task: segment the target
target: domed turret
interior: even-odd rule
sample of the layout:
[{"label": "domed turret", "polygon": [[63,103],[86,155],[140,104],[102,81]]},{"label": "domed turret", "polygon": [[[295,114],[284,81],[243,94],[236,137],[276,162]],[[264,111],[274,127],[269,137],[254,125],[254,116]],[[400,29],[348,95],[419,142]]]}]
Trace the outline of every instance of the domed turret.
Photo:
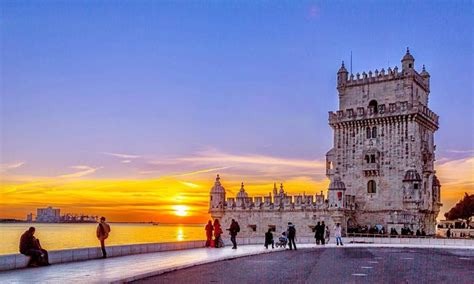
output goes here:
[{"label": "domed turret", "polygon": [[404,182],[420,182],[422,180],[421,177],[418,172],[414,169],[409,169],[411,170],[406,171],[403,181]]},{"label": "domed turret", "polygon": [[216,214],[216,212],[223,210],[225,202],[225,196],[226,194],[225,189],[221,184],[219,175],[217,175],[215,182],[213,186],[210,191],[210,197],[209,210],[212,214],[214,216],[221,216]]},{"label": "domed turret", "polygon": [[345,69],[344,61],[343,61],[341,66],[339,70],[338,69],[337,77],[338,87],[340,87],[346,84],[348,77],[348,72],[346,68]]},{"label": "domed turret", "polygon": [[331,182],[329,186],[329,190],[346,190],[344,182],[342,182],[339,176],[335,176]]},{"label": "domed turret", "polygon": [[419,74],[424,78],[430,77],[430,74],[426,71],[425,66],[426,65],[423,65],[422,70],[423,71]]},{"label": "domed turret", "polygon": [[248,195],[245,190],[243,181],[241,184],[241,187],[238,193],[237,194],[237,198],[247,198],[248,196]]},{"label": "domed turret", "polygon": [[414,69],[414,63],[415,59],[414,58],[411,54],[408,47],[406,53],[402,59],[401,61],[402,65],[402,71],[405,73],[407,71]]}]

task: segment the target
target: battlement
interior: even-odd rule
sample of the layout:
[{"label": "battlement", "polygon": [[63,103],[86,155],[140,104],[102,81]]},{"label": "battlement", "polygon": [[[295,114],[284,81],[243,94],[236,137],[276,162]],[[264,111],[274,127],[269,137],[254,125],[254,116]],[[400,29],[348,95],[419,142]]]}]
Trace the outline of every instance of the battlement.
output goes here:
[{"label": "battlement", "polygon": [[425,78],[421,75],[415,70],[411,70],[404,72],[401,69],[400,72],[397,66],[392,69],[390,66],[386,71],[383,67],[380,71],[377,69],[373,72],[371,71],[347,75],[347,80],[338,82],[338,88],[345,87],[351,87],[358,86],[366,84],[383,82],[393,80],[412,78],[422,87],[427,91],[429,91],[429,79]]},{"label": "battlement", "polygon": [[383,104],[378,105],[376,109],[374,106],[368,106],[367,108],[359,107],[356,109],[352,109],[340,110],[335,112],[331,111],[329,113],[329,122],[331,125],[343,122],[376,118],[382,118],[394,116],[414,114],[420,115],[435,125],[437,129],[439,120],[439,116],[432,111],[427,107],[421,104],[411,104],[407,101],[398,101],[400,102],[391,103],[387,106]]}]

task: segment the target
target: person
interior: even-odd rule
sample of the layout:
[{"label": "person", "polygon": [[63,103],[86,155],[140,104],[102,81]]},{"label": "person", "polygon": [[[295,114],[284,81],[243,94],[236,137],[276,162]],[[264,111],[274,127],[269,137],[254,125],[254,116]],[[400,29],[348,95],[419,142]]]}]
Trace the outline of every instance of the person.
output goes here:
[{"label": "person", "polygon": [[223,233],[220,223],[218,219],[215,219],[214,222],[214,245],[216,248],[223,247],[223,242],[221,238],[221,234]]},{"label": "person", "polygon": [[451,236],[451,230],[449,227],[446,233],[447,238],[450,238]]},{"label": "person", "polygon": [[35,227],[31,227],[22,234],[20,239],[19,250],[21,254],[25,255],[30,257],[27,267],[33,267],[50,265],[47,251],[41,247],[40,241],[34,235],[36,230]]},{"label": "person", "polygon": [[294,225],[290,222],[288,222],[288,228],[287,233],[289,244],[289,249],[292,250],[293,245],[294,247],[294,249],[297,250],[295,242],[296,234],[296,230]]},{"label": "person", "polygon": [[110,225],[106,223],[106,218],[102,216],[96,230],[96,235],[100,242],[102,253],[102,258],[107,258],[107,253],[105,247],[105,241],[108,237],[110,232],[111,232]]},{"label": "person", "polygon": [[205,228],[206,234],[207,239],[206,242],[205,246],[208,247],[211,245],[213,229],[212,221],[210,220],[209,219],[208,223]]},{"label": "person", "polygon": [[341,228],[340,223],[337,223],[335,228],[334,229],[335,233],[335,237],[337,245],[339,245],[339,243],[342,247],[343,246],[342,239],[342,226]]},{"label": "person", "polygon": [[417,229],[415,235],[417,236],[421,236],[421,233],[419,229]]},{"label": "person", "polygon": [[320,227],[320,240],[322,245],[325,245],[325,228],[326,226],[323,220]]},{"label": "person", "polygon": [[274,242],[273,238],[272,229],[268,229],[268,230],[265,234],[265,245],[264,245],[266,249],[268,249],[268,245],[272,244],[272,249],[274,249]]},{"label": "person", "polygon": [[329,243],[330,237],[330,231],[328,227],[329,226],[326,226],[325,231],[325,243]]},{"label": "person", "polygon": [[315,237],[316,245],[319,245],[320,243],[320,222],[317,222],[317,225],[315,227]]},{"label": "person", "polygon": [[231,224],[228,230],[229,230],[230,235],[231,237],[231,241],[233,245],[232,249],[237,249],[237,245],[236,238],[238,232],[240,232],[240,227],[237,221],[234,220],[236,219],[232,219]]}]

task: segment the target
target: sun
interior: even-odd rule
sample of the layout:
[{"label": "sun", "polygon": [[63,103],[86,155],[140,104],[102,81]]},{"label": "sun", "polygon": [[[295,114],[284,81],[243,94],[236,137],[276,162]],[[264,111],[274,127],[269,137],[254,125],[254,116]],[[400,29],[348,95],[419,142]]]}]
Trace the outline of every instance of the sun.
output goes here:
[{"label": "sun", "polygon": [[189,210],[188,206],[182,205],[175,205],[171,208],[173,208],[174,212],[175,215],[183,217],[188,215],[188,210]]}]

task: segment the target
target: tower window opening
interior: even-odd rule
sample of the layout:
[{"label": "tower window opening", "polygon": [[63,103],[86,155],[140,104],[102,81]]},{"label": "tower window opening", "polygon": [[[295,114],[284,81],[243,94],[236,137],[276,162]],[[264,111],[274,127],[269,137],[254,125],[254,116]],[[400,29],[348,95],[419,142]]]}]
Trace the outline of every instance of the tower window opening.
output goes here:
[{"label": "tower window opening", "polygon": [[366,163],[370,163],[370,159],[368,155],[365,156]]},{"label": "tower window opening", "polygon": [[370,162],[372,163],[376,163],[376,160],[375,155],[371,155],[370,158]]},{"label": "tower window opening", "polygon": [[374,127],[372,129],[372,138],[376,138],[377,136],[377,129],[378,128]]},{"label": "tower window opening", "polygon": [[373,107],[373,112],[376,113],[378,112],[378,104],[376,100],[371,100],[369,103],[369,107]]},{"label": "tower window opening", "polygon": [[367,185],[367,192],[370,193],[376,193],[376,184],[374,180],[370,180]]},{"label": "tower window opening", "polygon": [[370,127],[367,127],[366,132],[367,139],[370,139],[371,137],[371,131]]}]

